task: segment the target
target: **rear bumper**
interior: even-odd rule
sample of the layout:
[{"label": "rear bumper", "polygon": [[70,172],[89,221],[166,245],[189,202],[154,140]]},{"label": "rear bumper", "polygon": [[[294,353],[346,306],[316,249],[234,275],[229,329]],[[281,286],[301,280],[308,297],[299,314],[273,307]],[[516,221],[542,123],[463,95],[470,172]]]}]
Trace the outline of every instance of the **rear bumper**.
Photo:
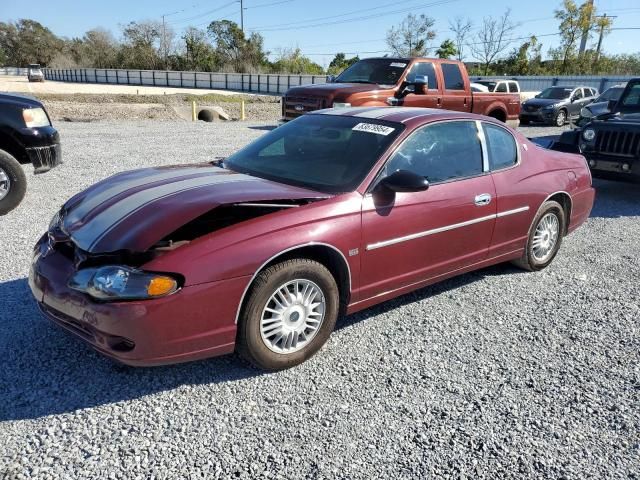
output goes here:
[{"label": "rear bumper", "polygon": [[133,366],[153,366],[177,363],[201,359],[234,352],[236,330],[235,317],[239,300],[249,279],[243,277],[187,287],[170,296],[153,300],[122,302],[97,302],[87,295],[69,288],[67,284],[70,278],[76,271],[72,261],[59,251],[49,249],[47,237],[43,237],[37,244],[29,277],[29,285],[42,313],[54,323],[87,343],[98,352],[118,362]]}]

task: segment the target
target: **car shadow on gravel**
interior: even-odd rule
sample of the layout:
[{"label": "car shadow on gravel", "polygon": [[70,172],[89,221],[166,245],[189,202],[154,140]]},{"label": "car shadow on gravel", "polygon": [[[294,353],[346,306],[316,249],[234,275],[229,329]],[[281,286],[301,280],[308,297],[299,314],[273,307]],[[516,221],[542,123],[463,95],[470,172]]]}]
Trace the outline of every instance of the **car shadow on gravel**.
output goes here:
[{"label": "car shadow on gravel", "polygon": [[599,179],[593,179],[593,185],[596,190],[596,199],[590,217],[612,218],[640,216],[640,184],[622,182]]},{"label": "car shadow on gravel", "polygon": [[252,130],[269,131],[275,130],[278,126],[279,125],[263,125],[259,126],[249,126],[248,128]]},{"label": "car shadow on gravel", "polygon": [[338,330],[348,327],[376,316],[385,314],[400,307],[427,299],[431,297],[453,291],[465,286],[482,280],[487,277],[493,277],[505,275],[512,275],[525,274],[529,273],[508,263],[501,263],[442,281],[368,308],[354,314],[339,319],[335,329]]},{"label": "car shadow on gravel", "polygon": [[236,381],[264,374],[246,365],[239,359],[232,355],[195,362],[164,367],[146,368],[130,368],[119,365],[99,355],[84,343],[58,328],[42,317],[32,297],[26,278],[0,283],[0,352],[1,363],[0,374],[0,421],[32,419],[138,398],[158,392],[171,390],[182,385],[205,384]]}]

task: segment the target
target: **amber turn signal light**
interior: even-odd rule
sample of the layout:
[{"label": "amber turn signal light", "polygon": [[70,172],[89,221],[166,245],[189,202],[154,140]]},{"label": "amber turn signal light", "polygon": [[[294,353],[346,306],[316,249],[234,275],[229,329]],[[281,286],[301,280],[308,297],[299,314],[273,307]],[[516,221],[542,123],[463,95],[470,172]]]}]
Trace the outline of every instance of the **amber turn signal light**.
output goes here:
[{"label": "amber turn signal light", "polygon": [[173,279],[169,277],[161,276],[152,278],[147,287],[147,294],[152,297],[164,296],[173,292],[177,289],[177,282]]}]

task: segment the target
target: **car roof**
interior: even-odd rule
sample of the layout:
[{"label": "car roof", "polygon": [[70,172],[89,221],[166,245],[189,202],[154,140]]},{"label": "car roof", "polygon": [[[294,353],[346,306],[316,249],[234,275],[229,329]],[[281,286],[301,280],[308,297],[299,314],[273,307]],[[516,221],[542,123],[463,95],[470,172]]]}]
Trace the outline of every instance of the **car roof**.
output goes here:
[{"label": "car roof", "polygon": [[438,109],[415,107],[371,106],[373,107],[353,107],[334,109],[326,109],[309,112],[312,115],[324,115],[345,116],[373,120],[381,120],[414,126],[439,120],[452,119],[456,119],[492,121],[486,117],[475,114]]},{"label": "car roof", "polygon": [[4,92],[0,92],[0,103],[5,104],[13,104],[23,108],[43,107],[42,103],[35,99],[35,98],[23,95]]}]

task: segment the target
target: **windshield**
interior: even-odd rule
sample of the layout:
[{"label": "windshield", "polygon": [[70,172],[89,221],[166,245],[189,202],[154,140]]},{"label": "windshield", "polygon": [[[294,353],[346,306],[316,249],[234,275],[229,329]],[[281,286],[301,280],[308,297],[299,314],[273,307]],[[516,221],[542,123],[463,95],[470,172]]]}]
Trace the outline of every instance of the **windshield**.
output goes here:
[{"label": "windshield", "polygon": [[640,112],[640,83],[636,83],[627,87],[625,95],[621,98],[620,103],[620,110],[627,112]]},{"label": "windshield", "polygon": [[547,99],[565,99],[569,97],[574,88],[568,87],[551,87],[544,90],[536,96],[536,98]]},{"label": "windshield", "polygon": [[407,61],[396,59],[385,59],[368,59],[357,62],[348,68],[337,77],[335,81],[342,83],[369,83],[387,86],[392,86],[397,84],[408,64]]},{"label": "windshield", "polygon": [[401,124],[362,118],[333,115],[313,114],[303,116],[266,134],[225,160],[224,165],[232,170],[275,181],[323,192],[334,193],[352,191],[362,182],[375,163],[393,142],[405,127]]},{"label": "windshield", "polygon": [[486,86],[489,90],[491,92],[493,92],[496,86],[497,82],[491,81],[477,81],[476,83]]},{"label": "windshield", "polygon": [[612,87],[604,92],[598,97],[594,103],[610,101],[611,100],[618,101],[624,89],[623,87]]}]

